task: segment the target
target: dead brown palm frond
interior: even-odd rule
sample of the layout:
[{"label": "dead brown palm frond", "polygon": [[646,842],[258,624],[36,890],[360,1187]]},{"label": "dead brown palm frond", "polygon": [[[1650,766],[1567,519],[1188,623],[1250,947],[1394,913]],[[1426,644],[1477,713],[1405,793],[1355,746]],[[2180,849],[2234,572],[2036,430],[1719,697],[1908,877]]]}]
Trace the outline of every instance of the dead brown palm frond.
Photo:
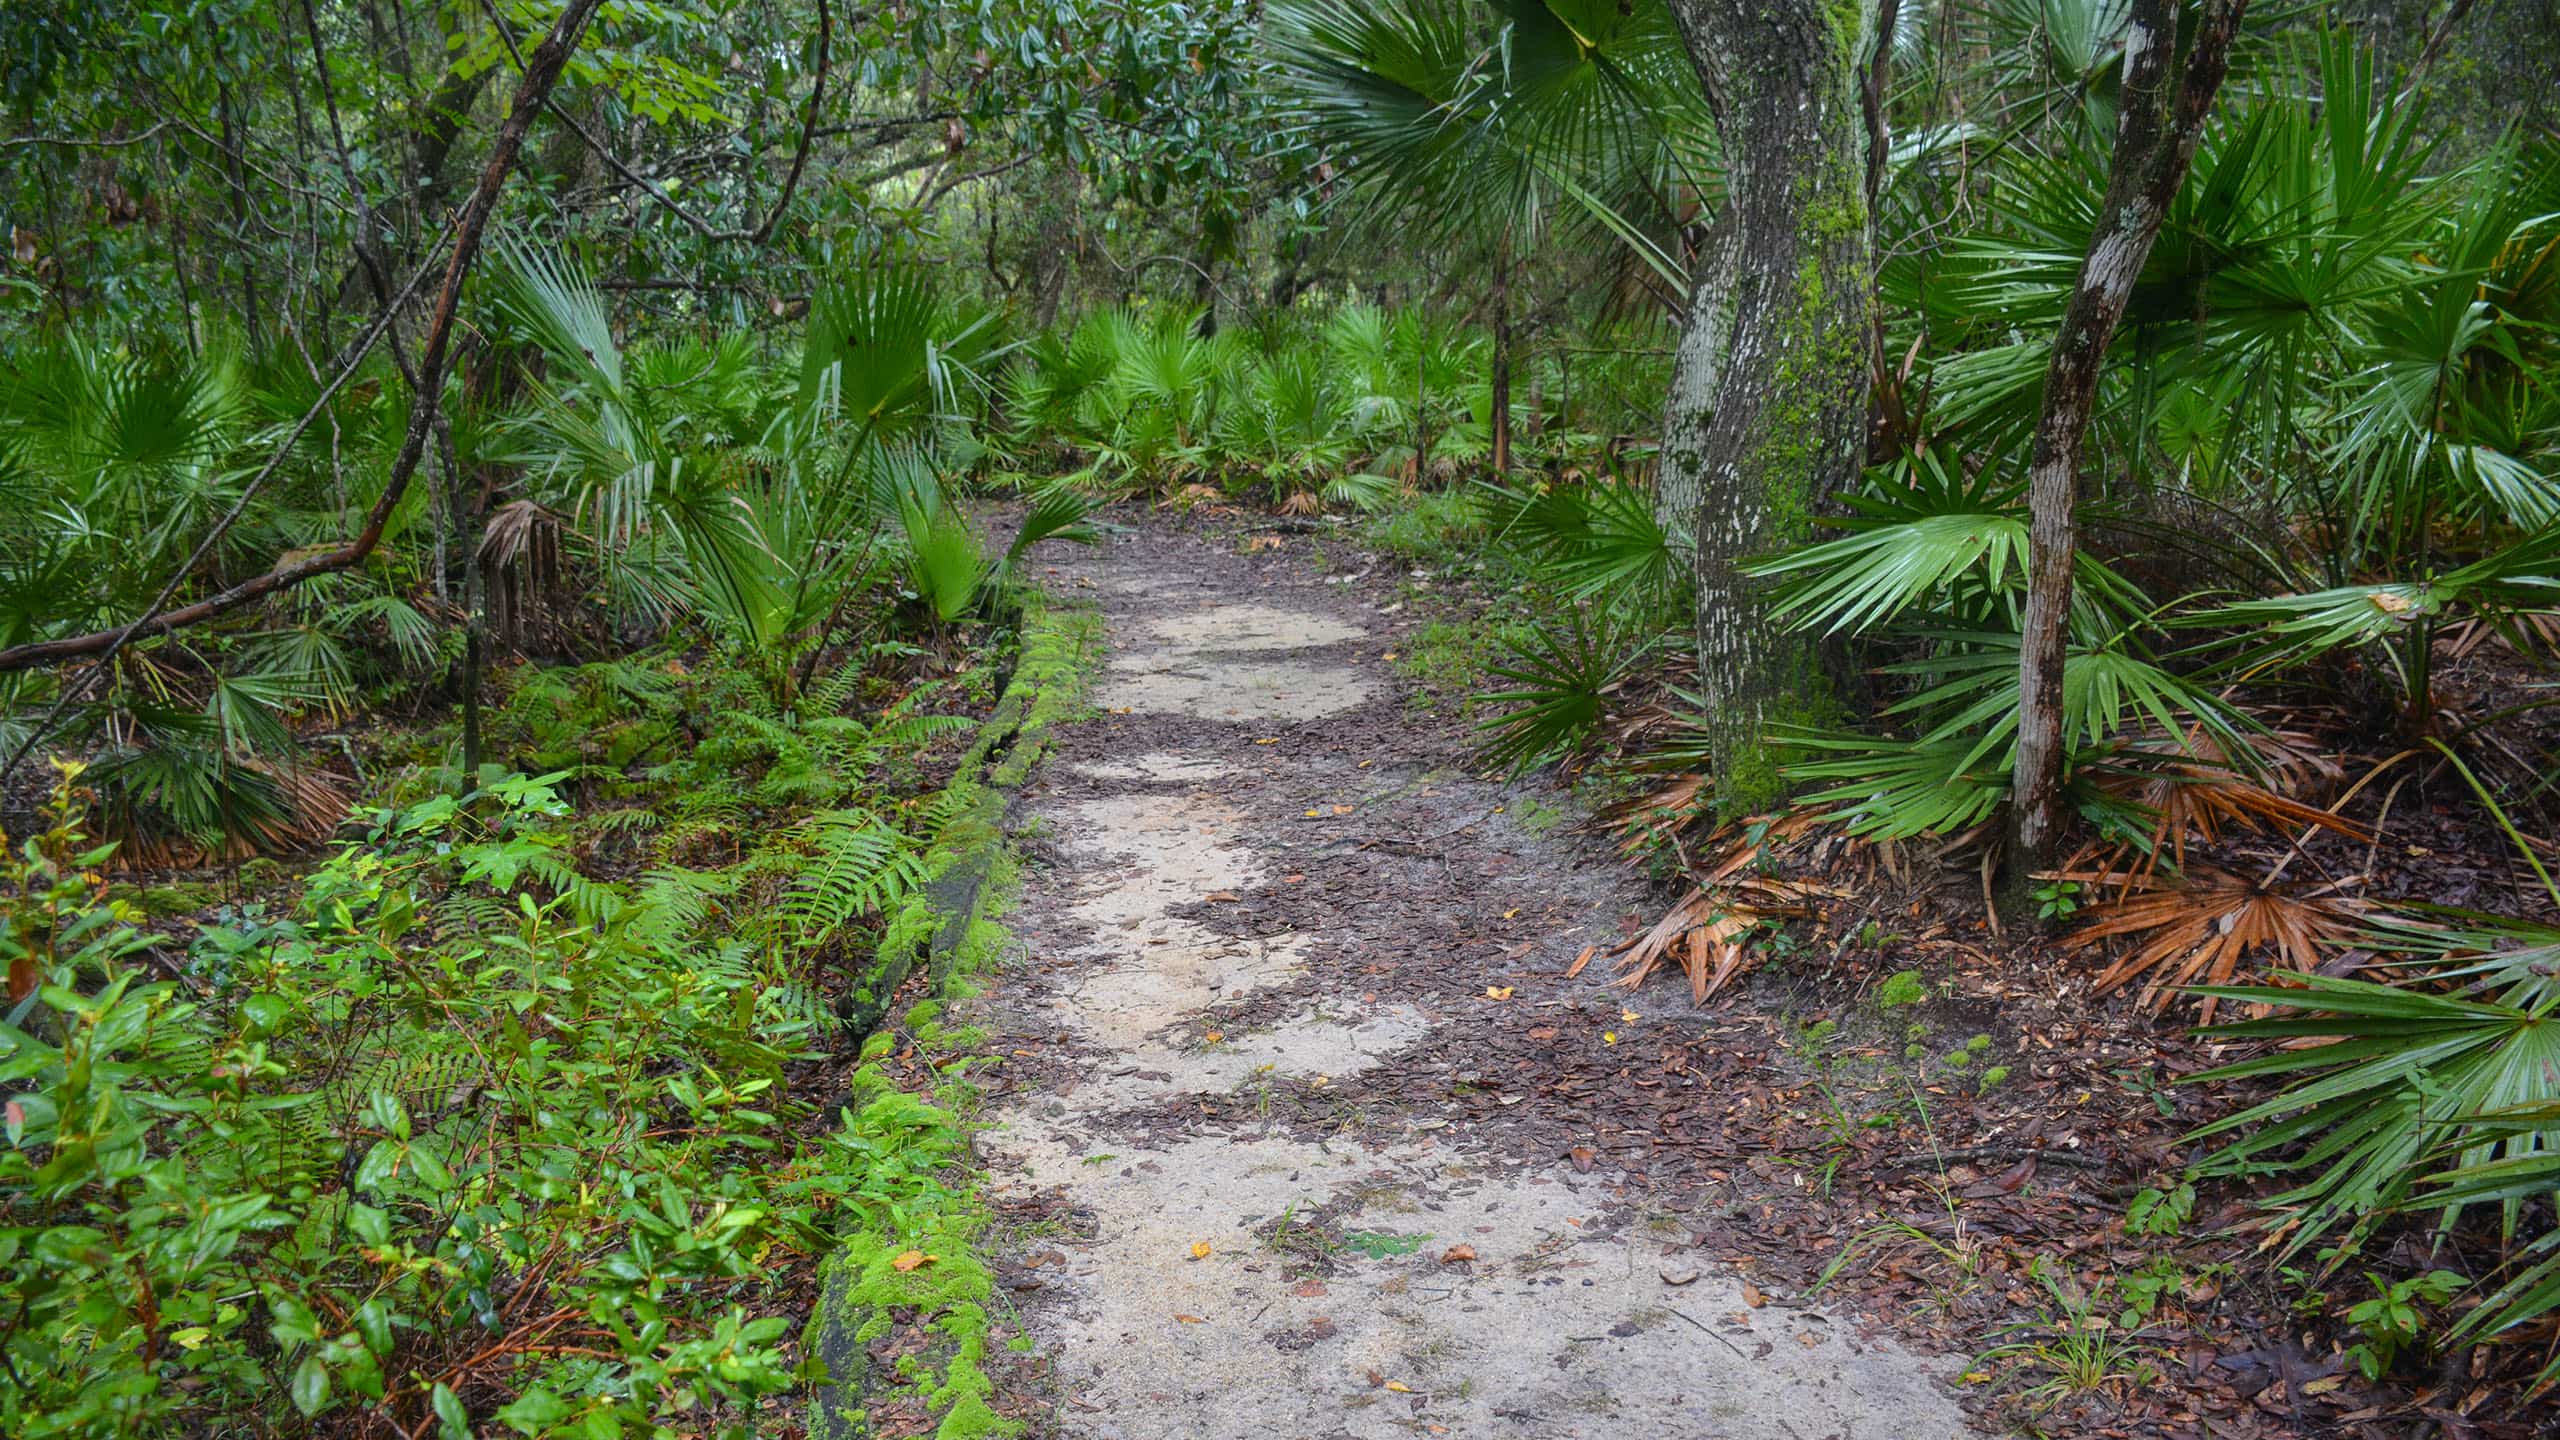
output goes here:
[{"label": "dead brown palm frond", "polygon": [[1292,516],[1309,516],[1321,513],[1324,505],[1322,497],[1313,491],[1300,490],[1290,493],[1278,506],[1279,513]]},{"label": "dead brown palm frond", "polygon": [[[1789,815],[1750,828],[1729,826],[1718,833],[1725,843],[1707,855],[1691,891],[1648,929],[1611,951],[1618,978],[1613,982],[1633,991],[1666,966],[1676,966],[1689,978],[1693,1001],[1701,1004],[1746,970],[1755,952],[1745,943],[1754,932],[1775,921],[1811,917],[1815,898],[1837,892],[1813,883],[1776,877],[1754,869],[1773,847],[1802,836],[1814,823],[1813,817]],[[1594,953],[1587,950],[1566,973],[1578,974]]]},{"label": "dead brown palm frond", "polygon": [[2132,874],[2148,877],[2166,855],[2173,869],[2185,869],[2189,842],[2210,844],[2235,831],[2274,833],[2299,827],[2324,828],[2364,844],[2373,838],[2364,828],[2332,811],[2285,793],[2333,783],[2344,777],[2338,761],[2318,751],[2312,736],[2275,729],[2249,738],[2252,754],[2234,758],[2220,740],[2198,726],[2169,741],[2135,746],[2118,763],[2117,773],[2101,784],[2121,798],[2132,801],[2155,818],[2147,854]]},{"label": "dead brown palm frond", "polygon": [[561,583],[562,538],[567,525],[563,518],[530,499],[519,499],[497,507],[487,515],[477,557],[487,588],[495,633],[506,645],[521,645],[524,623],[530,614],[545,608],[556,614],[566,609],[571,599]]},{"label": "dead brown palm frond", "polygon": [[234,830],[217,838],[205,839],[137,824],[130,814],[101,821],[120,842],[114,864],[124,870],[152,870],[238,863],[262,855],[287,855],[303,851],[327,839],[345,819],[350,805],[347,792],[335,774],[316,766],[245,756],[231,762],[243,769],[253,771],[274,787],[281,813],[237,816]]},{"label": "dead brown palm frond", "polygon": [[[1807,917],[1814,913],[1809,901],[1827,890],[1808,884],[1755,876],[1695,888],[1648,930],[1611,952],[1620,976],[1613,982],[1633,991],[1667,965],[1675,965],[1688,976],[1693,1001],[1702,1003],[1745,970],[1754,953],[1745,942],[1751,934],[1773,920]],[[1567,973],[1576,973],[1589,958],[1588,951]]]},{"label": "dead brown palm frond", "polygon": [[2515,612],[2493,619],[2476,617],[2462,620],[2446,628],[2435,644],[2442,658],[2455,660],[2466,658],[2493,640],[2521,657],[2560,655],[2560,610],[2528,610]]},{"label": "dead brown palm frond", "polygon": [[[2254,878],[2200,865],[2178,877],[2096,871],[2063,872],[2055,878],[2119,893],[2091,910],[2091,923],[2070,937],[2070,944],[2084,948],[2115,937],[2142,937],[2140,945],[2115,960],[2096,980],[2096,993],[2103,995],[2141,978],[2141,1003],[2155,1015],[2164,1010],[2177,986],[2231,983],[2244,961],[2254,959],[2306,974],[2321,969],[2323,947],[2341,947],[2366,926],[2366,904],[2339,893],[2346,880],[2288,887],[2275,878]],[[2208,998],[2200,1013],[2209,1021],[2216,1005]]]},{"label": "dead brown palm frond", "polygon": [[1620,851],[1631,856],[1651,851],[1684,832],[1711,812],[1709,778],[1703,772],[1675,775],[1653,789],[1613,802],[1601,811],[1602,822],[1621,836]]},{"label": "dead brown palm frond", "polygon": [[1622,853],[1636,855],[1692,839],[1696,832],[1716,823],[1705,745],[1697,714],[1673,700],[1682,698],[1680,670],[1668,667],[1650,678],[1663,692],[1625,707],[1608,721],[1608,742],[1623,758],[1615,767],[1631,780],[1640,777],[1651,786],[1602,807],[1597,818],[1600,826],[1620,836]]}]

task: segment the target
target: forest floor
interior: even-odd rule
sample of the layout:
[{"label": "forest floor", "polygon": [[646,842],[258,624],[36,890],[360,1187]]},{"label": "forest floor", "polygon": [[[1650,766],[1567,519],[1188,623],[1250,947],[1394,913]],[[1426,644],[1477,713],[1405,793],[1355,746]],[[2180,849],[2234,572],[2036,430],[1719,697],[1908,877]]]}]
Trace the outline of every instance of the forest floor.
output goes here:
[{"label": "forest floor", "polygon": [[[1065,726],[1014,810],[1023,874],[1013,956],[966,1011],[986,1035],[981,1145],[999,1300],[988,1337],[997,1408],[1040,1440],[1356,1440],[1392,1436],[1887,1440],[2005,1434],[2158,1440],[2548,1436],[2509,1353],[2419,1357],[2381,1385],[2357,1375],[2333,1315],[2367,1295],[2361,1272],[2320,1274],[2262,1249],[2262,1192],[2232,1180],[2182,1184],[2197,1127],[2265,1095],[2264,1086],[2184,1082],[2237,1056],[2226,1043],[2092,984],[2103,959],[1988,912],[1976,862],[1806,837],[1785,863],[1825,896],[1817,915],[1754,938],[1755,968],[1701,1006],[1675,975],[1631,991],[1612,982],[1610,955],[1677,899],[1627,863],[1577,799],[1542,779],[1505,784],[1483,775],[1468,699],[1482,693],[1491,614],[1518,606],[1462,546],[1394,559],[1342,526],[1118,511],[1097,548],[1063,555],[1038,578],[1060,599],[1100,610],[1107,652],[1084,719]],[[2391,1275],[2444,1263],[2415,1229],[2371,1252]],[[874,1434],[926,1434],[933,1416],[911,1395],[873,1410]],[[921,1310],[871,1344],[878,1362],[935,1347]]]},{"label": "forest floor", "polygon": [[1637,877],[1565,826],[1554,796],[1471,777],[1464,726],[1416,708],[1390,662],[1410,626],[1393,574],[1320,574],[1303,535],[1215,536],[1152,518],[1049,570],[1051,589],[1100,603],[1109,657],[1090,698],[1101,714],[1068,729],[1023,803],[1031,863],[1014,929],[1028,959],[978,1004],[1005,1064],[988,1103],[989,1192],[1006,1242],[1000,1273],[1034,1346],[1011,1407],[1038,1432],[1096,1440],[1625,1435],[1933,1440],[1975,1433],[1948,1383],[1963,1366],[1901,1345],[1853,1299],[1817,1304],[1735,1239],[1698,1186],[1649,1182],[1663,1140],[1597,1121],[1593,1088],[1626,1083],[1726,1109],[1685,993],[1628,993],[1563,973],[1587,947],[1610,942],[1647,908]]}]

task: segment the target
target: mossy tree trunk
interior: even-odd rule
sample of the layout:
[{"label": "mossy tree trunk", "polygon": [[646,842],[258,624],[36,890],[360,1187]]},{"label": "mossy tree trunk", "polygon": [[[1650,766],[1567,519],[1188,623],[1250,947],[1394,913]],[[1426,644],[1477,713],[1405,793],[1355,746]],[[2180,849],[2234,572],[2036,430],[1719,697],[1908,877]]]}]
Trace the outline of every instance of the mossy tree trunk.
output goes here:
[{"label": "mossy tree trunk", "polygon": [[1836,707],[1816,642],[1773,621],[1764,586],[1743,573],[1742,564],[1808,538],[1825,503],[1857,480],[1865,453],[1873,292],[1863,87],[1873,36],[1870,0],[1670,0],[1722,138],[1728,200],[1694,291],[1675,363],[1659,467],[1665,492],[1692,505],[1700,681],[1720,808],[1730,815],[1763,809],[1783,797],[1767,736],[1771,724],[1825,720]]}]

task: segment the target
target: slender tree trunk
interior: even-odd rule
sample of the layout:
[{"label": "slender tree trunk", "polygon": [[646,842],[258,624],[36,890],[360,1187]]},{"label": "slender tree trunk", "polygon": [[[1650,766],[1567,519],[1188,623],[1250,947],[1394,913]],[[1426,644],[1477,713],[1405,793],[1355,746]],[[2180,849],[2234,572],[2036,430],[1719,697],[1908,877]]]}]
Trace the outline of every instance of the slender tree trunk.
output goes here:
[{"label": "slender tree trunk", "polygon": [[1511,366],[1509,312],[1510,246],[1507,232],[1497,255],[1492,304],[1492,344],[1489,412],[1491,438],[1489,467],[1497,479],[1510,470],[1510,412]]},{"label": "slender tree trunk", "polygon": [[225,173],[228,182],[234,232],[233,238],[239,257],[243,303],[242,322],[252,354],[264,347],[259,320],[260,308],[256,278],[257,252],[250,239],[250,208],[241,151],[246,141],[235,121],[229,79],[222,73],[223,53],[217,44],[211,47],[216,67],[217,107]]},{"label": "slender tree trunk", "polygon": [[1700,682],[1719,807],[1729,815],[1763,809],[1784,797],[1767,735],[1772,724],[1834,719],[1833,691],[1816,643],[1771,619],[1764,587],[1742,572],[1743,563],[1811,537],[1815,517],[1863,468],[1873,288],[1863,92],[1873,16],[1864,5],[1808,0],[1670,0],[1716,119],[1726,160],[1727,206],[1678,347],[1659,463],[1663,489],[1692,506]]},{"label": "slender tree trunk", "polygon": [[2247,0],[2134,0],[2123,59],[2117,135],[2106,193],[2099,204],[2080,276],[2054,342],[2029,466],[2030,546],[2028,589],[2022,624],[2020,726],[2013,767],[2013,879],[2051,865],[2057,852],[2061,817],[2063,746],[2062,700],[2076,535],[2076,507],[2081,455],[2107,350],[2165,216],[2187,173],[2206,116],[2227,68],[2229,50]]}]

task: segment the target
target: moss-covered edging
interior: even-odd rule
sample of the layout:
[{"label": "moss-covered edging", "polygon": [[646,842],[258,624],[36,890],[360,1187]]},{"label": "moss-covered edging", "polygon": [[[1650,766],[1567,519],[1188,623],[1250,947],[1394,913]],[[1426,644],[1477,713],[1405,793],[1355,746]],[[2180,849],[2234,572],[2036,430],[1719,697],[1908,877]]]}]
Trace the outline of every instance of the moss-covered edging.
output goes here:
[{"label": "moss-covered edging", "polygon": [[[968,1162],[974,1097],[961,1075],[981,1036],[941,1025],[942,1006],[967,993],[972,975],[1004,953],[1011,937],[997,918],[1013,870],[1004,821],[1014,795],[1044,751],[1055,726],[1075,712],[1101,629],[1097,611],[1058,605],[1034,594],[1024,610],[1019,658],[1008,685],[945,790],[957,808],[926,858],[927,882],[893,918],[880,947],[867,1013],[847,1017],[868,1033],[846,1105],[851,1125],[881,1150],[874,1163],[904,1175],[943,1174]],[[850,1440],[867,1434],[870,1398],[896,1387],[911,1389],[937,1418],[936,1436],[951,1440],[1010,1434],[1017,1428],[990,1407],[992,1385],[983,1368],[994,1276],[976,1249],[988,1217],[973,1185],[928,1181],[906,1187],[903,1226],[845,1234],[823,1266],[818,1300],[804,1331],[804,1351],[826,1374],[811,1394],[805,1421],[811,1440]],[[901,1361],[899,1375],[871,1375],[867,1345],[886,1332],[900,1310],[939,1333],[931,1352]],[[941,1060],[945,1092],[931,1100],[902,1091],[883,1064],[902,1042]],[[929,966],[931,996],[912,1005],[893,1028],[879,1023],[919,959]]]}]

